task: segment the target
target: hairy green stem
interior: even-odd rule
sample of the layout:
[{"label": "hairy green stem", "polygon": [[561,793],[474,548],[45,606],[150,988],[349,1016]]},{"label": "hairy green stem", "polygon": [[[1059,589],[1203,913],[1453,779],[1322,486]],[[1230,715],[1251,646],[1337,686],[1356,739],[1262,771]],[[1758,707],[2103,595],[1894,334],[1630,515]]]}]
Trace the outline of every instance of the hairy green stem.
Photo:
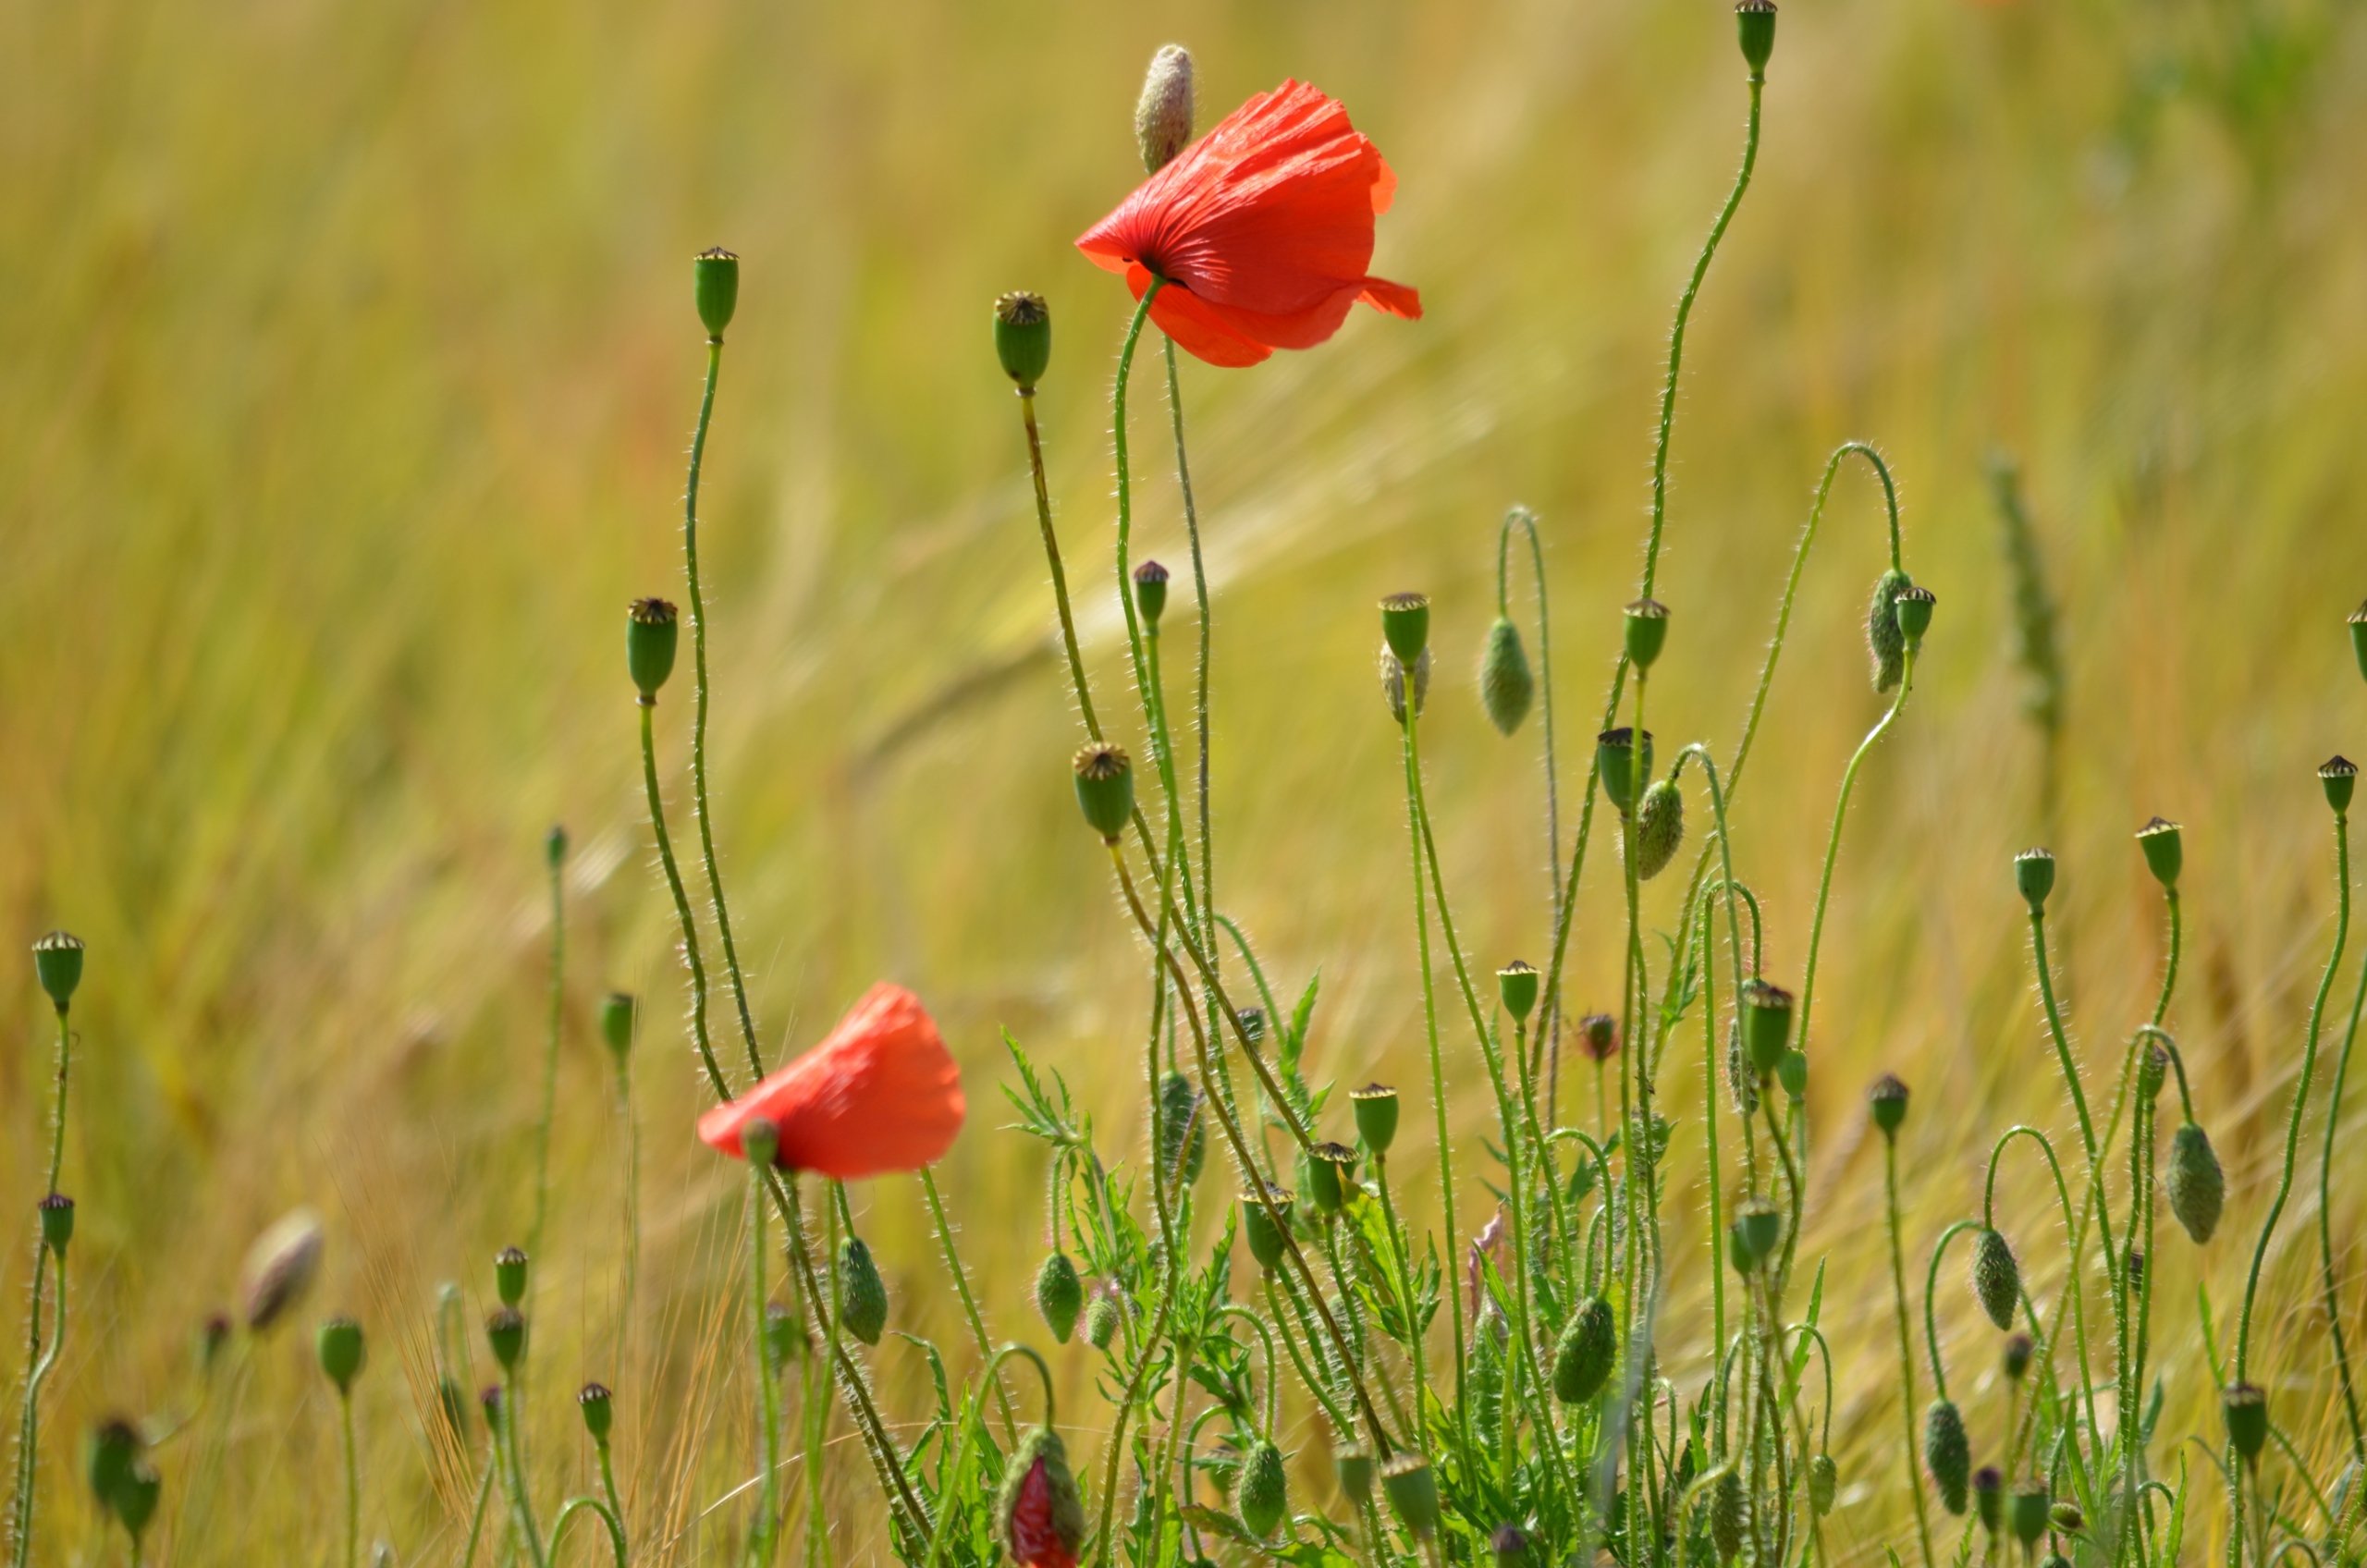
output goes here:
[{"label": "hairy green stem", "polygon": [[2351,1441],[2354,1469],[2353,1491],[2367,1489],[2367,1429],[2363,1429],[2343,1326],[2332,1239],[2331,1171],[2340,1126],[2344,1089],[2363,1009],[2367,1009],[2367,962],[2363,962],[2333,1075],[2325,1122],[2319,1187],[2318,1220],[2323,1292]]},{"label": "hairy green stem", "polygon": [[693,1039],[710,1086],[719,1103],[733,1097],[714,1055],[707,1024],[707,984],[698,931],[668,830],[656,769],[653,725],[655,700],[644,696],[640,702],[640,734],[645,799],[663,873],[676,909],[681,937],[681,953],[691,979],[691,1021]]},{"label": "hairy green stem", "polygon": [[[957,1248],[933,1167],[924,1166],[918,1172],[936,1236],[950,1277],[953,1282],[975,1346],[982,1358],[989,1355],[991,1346],[980,1309],[963,1262]],[[1016,1428],[1014,1412],[1005,1385],[998,1376],[990,1381],[997,1398],[1007,1441],[1015,1439]]]},{"label": "hairy green stem", "polygon": [[556,1102],[558,1066],[563,1017],[565,944],[563,872],[563,840],[553,828],[558,850],[548,857],[548,888],[551,925],[550,973],[540,1114],[537,1125],[533,1217],[526,1249],[531,1256],[542,1256],[542,1243],[548,1205],[549,1160]]},{"label": "hairy green stem", "polygon": [[[767,1317],[766,1182],[762,1170],[753,1169],[750,1173],[750,1337],[755,1359],[758,1383],[759,1456],[758,1518],[750,1554],[761,1567],[772,1562],[780,1520],[779,1495],[781,1399],[779,1374],[769,1342]],[[803,1467],[811,1484],[817,1486],[822,1467],[817,1452],[809,1449]]]},{"label": "hairy green stem", "polygon": [[[1913,1350],[1905,1272],[1895,1137],[1884,1134],[1885,1210],[1900,1362],[1900,1386],[1904,1440],[1901,1453],[1914,1506],[1918,1537],[1925,1568],[1938,1568],[1932,1541],[1928,1511],[1917,1459],[1919,1450]],[[1936,1367],[1938,1360],[1934,1332],[1933,1359]]]}]

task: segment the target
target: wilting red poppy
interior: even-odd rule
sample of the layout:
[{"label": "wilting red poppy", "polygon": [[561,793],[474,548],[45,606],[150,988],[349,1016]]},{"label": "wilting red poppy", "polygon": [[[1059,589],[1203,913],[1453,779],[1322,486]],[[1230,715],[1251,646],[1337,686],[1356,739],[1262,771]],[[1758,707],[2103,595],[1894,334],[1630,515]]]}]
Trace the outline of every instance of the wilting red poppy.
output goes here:
[{"label": "wilting red poppy", "polygon": [[700,1138],[727,1154],[742,1157],[741,1129],[753,1117],[769,1118],[779,1128],[779,1165],[845,1180],[920,1169],[943,1156],[962,1125],[966,1107],[958,1071],[933,1021],[912,991],[882,982],[874,986],[820,1045],[768,1076],[740,1098],[706,1111],[697,1124]]},{"label": "wilting red poppy", "polygon": [[1396,178],[1372,141],[1355,130],[1343,105],[1310,85],[1288,80],[1273,92],[1254,97],[1151,177],[1076,242],[1095,263],[1124,276],[1138,300],[1157,276],[1167,280],[1151,305],[1151,318],[1180,346],[1208,362],[1230,367],[1257,363],[1277,348],[1308,349],[1331,337],[1358,299],[1401,318],[1419,318],[1422,307],[1415,289],[1368,275],[1376,216],[1391,204]]}]

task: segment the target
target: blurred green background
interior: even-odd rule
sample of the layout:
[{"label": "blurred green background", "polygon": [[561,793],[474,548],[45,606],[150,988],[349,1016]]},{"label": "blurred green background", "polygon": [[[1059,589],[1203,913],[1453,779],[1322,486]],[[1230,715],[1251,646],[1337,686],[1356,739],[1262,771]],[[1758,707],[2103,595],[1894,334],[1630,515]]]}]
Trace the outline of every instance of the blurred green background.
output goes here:
[{"label": "blurred green background", "polygon": [[[0,6],[0,908],[15,938],[63,925],[91,944],[66,1189],[80,1199],[77,1322],[49,1414],[43,1513],[69,1554],[96,1550],[70,1443],[102,1412],[168,1411],[198,1315],[232,1291],[247,1239],[300,1201],[332,1233],[318,1309],[342,1306],[372,1327],[379,1367],[365,1381],[367,1532],[440,1562],[456,1541],[419,1439],[427,1312],[436,1280],[480,1277],[529,1209],[546,939],[540,840],[570,828],[569,1028],[540,1341],[547,1463],[570,1465],[564,1394],[582,1376],[618,1384],[629,1489],[656,1561],[691,1561],[742,1462],[741,1358],[717,1348],[734,1309],[735,1172],[694,1145],[670,914],[650,866],[620,644],[631,596],[680,595],[680,493],[701,352],[689,256],[725,242],[744,258],[703,504],[717,715],[716,798],[743,955],[776,1055],[815,1039],[875,975],[914,985],[968,1073],[973,1121],[946,1170],[1000,1331],[1029,1328],[1024,1285],[1042,1250],[1035,1147],[1000,1129],[1009,1029],[1098,1109],[1105,1153],[1129,1157],[1144,961],[1106,888],[1062,773],[1076,738],[1049,618],[1015,410],[987,332],[989,300],[1033,287],[1051,300],[1057,349],[1040,404],[1073,577],[1105,704],[1122,690],[1110,573],[1107,391],[1128,301],[1069,247],[1139,177],[1128,116],[1152,50],[1171,40],[1199,58],[1202,124],[1286,75],[1349,105],[1401,179],[1374,269],[1419,287],[1429,309],[1412,325],[1360,312],[1331,345],[1244,372],[1185,363],[1182,384],[1210,559],[1218,892],[1292,991],[1320,967],[1313,1068],[1342,1082],[1420,1077],[1397,741],[1377,700],[1372,603],[1427,589],[1443,660],[1425,741],[1443,852],[1475,956],[1545,959],[1543,856],[1534,727],[1500,741],[1478,712],[1468,673],[1493,607],[1494,529],[1524,501],[1543,519],[1555,613],[1565,792],[1632,591],[1669,311],[1739,146],[1743,72],[1724,5],[1188,0],[1150,7],[913,0],[868,6],[257,0]],[[1859,1098],[1878,1071],[1914,1089],[1910,1249],[1970,1210],[1989,1138],[2017,1119],[2069,1128],[2030,996],[2007,856],[2049,836],[2062,861],[2067,984],[2099,1082],[2157,975],[2159,910],[2128,834],[2158,811],[2187,823],[2190,962],[2174,1025],[2235,1192],[2211,1251],[2164,1243],[2160,1335],[2172,1433],[2211,1428],[2210,1379],[2184,1303],[2239,1292],[2302,1020],[2331,935],[2327,819],[2310,772],[2330,751],[2367,749],[2367,704],[2341,618],[2367,589],[2367,14],[2330,0],[1817,0],[1786,6],[1757,180],[1693,319],[1660,587],[1677,618],[1652,717],[1662,736],[1730,748],[1825,453],[1847,437],[1882,445],[1903,486],[1908,566],[1938,593],[1920,689],[1869,768],[1843,850],[1813,1045],[1819,1133],[1812,1246],[1830,1249],[1826,1324],[1842,1328],[1837,1551],[1862,1561],[1903,1522],[1875,1149],[1862,1145]],[[1859,471],[1839,481],[1736,826],[1741,874],[1766,896],[1772,972],[1802,964],[1818,860],[1843,759],[1879,712],[1855,644],[1880,560],[1878,499]],[[174,1562],[241,1562],[252,1543],[326,1543],[332,1411],[297,1335],[260,1349],[203,1539],[184,1504],[190,1465],[168,1456],[166,1525]],[[2057,802],[2012,655],[2010,586],[1986,473],[1993,452],[2020,465],[2060,612],[2067,685]],[[619,1148],[591,1010],[610,986],[651,998],[640,1061],[649,1253],[626,1367],[608,1336]],[[2268,1282],[2273,1370],[2297,1442],[2330,1453],[2307,1192],[2287,1213]],[[49,1031],[29,963],[0,1016],[0,1194],[36,1196]],[[960,1342],[909,1182],[857,1194],[904,1326]],[[1137,381],[1138,556],[1184,550],[1155,377]],[[1608,1000],[1614,982],[1613,861],[1598,854],[1574,942],[1572,1004]],[[2001,1396],[1986,1331],[1949,1294],[1978,1451]],[[2016,1165],[2027,1265],[2051,1291],[2062,1245]],[[890,1341],[881,1378],[900,1415],[922,1407],[920,1358]],[[681,834],[685,701],[658,711]],[[1707,1278],[1690,1255],[1669,1314],[1677,1350],[1699,1348],[1688,1292]],[[846,1465],[848,1543],[870,1543],[867,1482]],[[0,1282],[21,1304],[32,1226],[0,1254]],[[1669,1101],[1698,1104],[1697,1064],[1670,1066]]]}]

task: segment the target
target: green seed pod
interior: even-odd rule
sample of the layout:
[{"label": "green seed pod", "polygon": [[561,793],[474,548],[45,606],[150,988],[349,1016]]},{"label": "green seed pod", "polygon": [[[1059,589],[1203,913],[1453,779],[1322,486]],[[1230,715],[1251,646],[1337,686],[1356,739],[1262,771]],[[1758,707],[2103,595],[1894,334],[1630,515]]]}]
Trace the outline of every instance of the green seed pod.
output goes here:
[{"label": "green seed pod", "polygon": [[1986,1315],[2000,1330],[2011,1330],[2020,1294],[2020,1279],[2017,1262],[2005,1238],[1995,1229],[1984,1229],[1979,1232],[1969,1270],[1972,1287]]},{"label": "green seed pod", "polygon": [[741,1127],[742,1155],[753,1170],[772,1168],[779,1162],[779,1125],[768,1117],[755,1116],[748,1119]]},{"label": "green seed pod", "polygon": [[1261,1540],[1269,1537],[1287,1512],[1286,1474],[1282,1453],[1272,1443],[1261,1439],[1254,1441],[1243,1462],[1234,1490],[1235,1513],[1241,1524],[1252,1536]]},{"label": "green seed pod", "polygon": [[85,947],[80,939],[63,930],[53,930],[32,944],[37,979],[58,1012],[66,1012],[84,974]]},{"label": "green seed pod", "polygon": [[2033,847],[2016,855],[2014,865],[2017,886],[2033,915],[2042,914],[2055,882],[2056,865],[2052,852],[2043,847]]},{"label": "green seed pod", "polygon": [[1369,1451],[1358,1445],[1349,1444],[1334,1450],[1335,1473],[1343,1494],[1352,1504],[1360,1506],[1370,1497],[1375,1475],[1374,1462]]},{"label": "green seed pod", "polygon": [[1379,602],[1385,643],[1402,665],[1412,666],[1427,649],[1430,615],[1429,600],[1420,593],[1401,593],[1390,594]]},{"label": "green seed pod", "polygon": [[1899,594],[1913,584],[1906,572],[1894,568],[1882,575],[1874,588],[1866,619],[1868,647],[1871,662],[1873,687],[1878,693],[1886,692],[1899,683],[1904,668],[1905,639],[1899,625],[1895,601]]},{"label": "green seed pod", "polygon": [[1154,635],[1157,631],[1167,602],[1170,573],[1162,564],[1154,559],[1147,559],[1134,569],[1133,577],[1135,604],[1147,632]]},{"label": "green seed pod", "polygon": [[1902,590],[1894,601],[1894,611],[1907,652],[1918,652],[1932,622],[1937,599],[1931,591],[1918,584]]},{"label": "green seed pod", "polygon": [[1097,742],[1082,748],[1072,759],[1076,796],[1086,823],[1107,842],[1116,842],[1131,820],[1135,798],[1130,760],[1124,749],[1115,744]]},{"label": "green seed pod", "polygon": [[2155,815],[2135,835],[2152,876],[2166,889],[2175,889],[2182,869],[2182,843],[2179,825]]},{"label": "green seed pod", "polygon": [[736,312],[740,269],[737,254],[718,246],[701,251],[694,259],[694,297],[697,312],[711,341],[720,341]]},{"label": "green seed pod", "polygon": [[1537,1004],[1540,981],[1539,973],[1524,961],[1515,960],[1497,972],[1500,1000],[1507,1012],[1519,1021],[1526,1022]]},{"label": "green seed pod", "polygon": [[503,1305],[517,1307],[522,1302],[528,1282],[529,1262],[527,1253],[515,1245],[503,1248],[497,1256],[494,1265],[497,1292]]},{"label": "green seed pod", "polygon": [[629,674],[644,704],[655,704],[657,693],[670,677],[677,655],[680,627],[675,605],[655,596],[633,601],[629,606],[627,652]]},{"label": "green seed pod", "polygon": [[2049,1512],[2049,1527],[2059,1534],[2077,1535],[2084,1528],[2084,1513],[2074,1500],[2065,1499],[2053,1502]]},{"label": "green seed pod", "polygon": [[1648,671],[1659,657],[1665,644],[1668,631],[1669,614],[1667,606],[1645,597],[1626,605],[1623,611],[1624,646],[1628,660],[1640,671]]},{"label": "green seed pod", "polygon": [[1335,1142],[1319,1143],[1300,1157],[1301,1187],[1307,1192],[1318,1212],[1328,1215],[1336,1213],[1344,1207],[1348,1193],[1355,1187],[1353,1169],[1356,1151]]},{"label": "green seed pod", "polygon": [[997,356],[1004,371],[1022,393],[1032,393],[1048,368],[1051,348],[1051,327],[1048,304],[1041,295],[1025,290],[1005,293],[995,300],[993,335]]},{"label": "green seed pod", "polygon": [[1970,1466],[1968,1441],[1959,1409],[1952,1401],[1935,1400],[1928,1408],[1923,1439],[1924,1461],[1948,1513],[1962,1516],[1967,1506],[1967,1486]]},{"label": "green seed pod", "polygon": [[1083,1305],[1083,1285],[1073,1261],[1065,1253],[1056,1251],[1048,1256],[1039,1268],[1036,1282],[1036,1298],[1038,1310],[1058,1341],[1068,1342]]},{"label": "green seed pod", "polygon": [[[1384,643],[1379,656],[1379,669],[1383,695],[1393,723],[1402,728],[1405,721],[1405,668]],[[1432,665],[1430,655],[1427,647],[1412,667],[1413,711],[1417,719],[1425,709]]]},{"label": "green seed pod", "polygon": [[45,1245],[62,1261],[73,1234],[75,1223],[75,1204],[70,1197],[53,1192],[43,1197],[37,1205],[41,1235]]},{"label": "green seed pod", "polygon": [[1869,1094],[1870,1115],[1877,1127],[1887,1138],[1894,1139],[1905,1121],[1909,1096],[1907,1086],[1895,1075],[1886,1073],[1876,1080]]},{"label": "green seed pod", "polygon": [[1993,1537],[2003,1529],[2005,1523],[2005,1490],[2002,1472],[1993,1466],[1983,1466],[1972,1475],[1971,1485],[1977,1516],[1986,1532]]},{"label": "green seed pod", "polygon": [[1279,1267],[1285,1251],[1285,1229],[1290,1222],[1293,1202],[1292,1195],[1279,1189],[1272,1189],[1273,1211],[1253,1195],[1241,1200],[1242,1228],[1249,1251],[1263,1270],[1270,1274]]},{"label": "green seed pod", "polygon": [[1650,780],[1653,759],[1652,737],[1648,731],[1641,736],[1639,759],[1636,731],[1628,726],[1601,732],[1598,738],[1597,766],[1605,796],[1622,815],[1627,813]]},{"label": "green seed pod", "polygon": [[244,1320],[251,1332],[264,1332],[302,1300],[316,1271],[325,1238],[318,1219],[310,1209],[298,1209],[280,1219],[259,1236],[248,1253],[242,1269],[242,1298]]},{"label": "green seed pod", "polygon": [[85,1470],[93,1496],[106,1512],[119,1513],[120,1499],[134,1467],[142,1463],[143,1441],[136,1426],[126,1418],[115,1417],[103,1422],[92,1430],[85,1448]]},{"label": "green seed pod", "polygon": [[1746,1050],[1755,1075],[1763,1080],[1775,1070],[1788,1044],[1795,998],[1791,993],[1756,977],[1741,987],[1741,1022]]},{"label": "green seed pod", "polygon": [[1753,80],[1762,80],[1774,44],[1776,11],[1773,0],[1740,0],[1735,8],[1740,46]]},{"label": "green seed pod", "polygon": [[2248,1464],[2256,1464],[2266,1444],[2270,1424],[2265,1391],[2258,1386],[2243,1383],[2226,1388],[2222,1395],[2223,1413],[2230,1442],[2240,1459]]},{"label": "green seed pod", "polygon": [[1478,671],[1478,687],[1484,709],[1499,733],[1508,738],[1519,729],[1531,706],[1536,686],[1519,631],[1510,619],[1500,615],[1491,624],[1485,642]]},{"label": "green seed pod", "polygon": [[1088,1343],[1097,1350],[1107,1350],[1114,1339],[1121,1321],[1121,1311],[1115,1300],[1108,1294],[1096,1294],[1087,1305],[1085,1313],[1085,1335]]},{"label": "green seed pod", "polygon": [[2354,793],[2358,770],[2356,766],[2342,756],[2336,755],[2322,766],[2318,772],[2328,803],[2337,817],[2345,816]]},{"label": "green seed pod", "polygon": [[1723,1471],[1713,1484],[1710,1514],[1711,1536],[1719,1562],[1732,1562],[1739,1557],[1748,1524],[1748,1497],[1739,1473],[1731,1468]]},{"label": "green seed pod", "polygon": [[1592,1400],[1607,1382],[1617,1353],[1616,1326],[1613,1307],[1607,1298],[1598,1293],[1585,1301],[1568,1321],[1557,1343],[1552,1370],[1552,1384],[1557,1398],[1566,1404],[1583,1404]]},{"label": "green seed pod", "polygon": [[1150,62],[1134,114],[1135,135],[1146,172],[1154,174],[1174,159],[1193,140],[1195,115],[1194,67],[1191,55],[1180,45],[1167,44],[1159,49]]},{"label": "green seed pod", "polygon": [[2225,1181],[2220,1163],[2203,1129],[2189,1121],[2178,1127],[2174,1137],[2165,1182],[2171,1212],[2198,1245],[2208,1242],[2216,1228],[2224,1206]]},{"label": "green seed pod", "polygon": [[505,1305],[497,1309],[487,1317],[485,1330],[488,1345],[497,1362],[506,1372],[513,1370],[524,1354],[527,1337],[527,1321],[516,1308]]},{"label": "green seed pod", "polygon": [[1072,1563],[1082,1548],[1088,1528],[1083,1501],[1059,1435],[1041,1426],[1025,1434],[1012,1452],[998,1492],[997,1516],[1002,1523],[1003,1541],[1015,1563],[1042,1565],[1064,1559]]},{"label": "green seed pod", "polygon": [[1195,1182],[1204,1167],[1208,1142],[1208,1118],[1202,1114],[1203,1099],[1190,1079],[1179,1072],[1169,1072],[1161,1080],[1157,1109],[1157,1145],[1161,1179],[1171,1182],[1180,1177],[1185,1186]]},{"label": "green seed pod", "polygon": [[841,1325],[865,1344],[877,1347],[884,1331],[889,1308],[886,1285],[867,1246],[860,1237],[850,1235],[841,1241],[839,1260],[839,1315]]},{"label": "green seed pod", "polygon": [[1809,1075],[1809,1062],[1804,1053],[1796,1049],[1787,1049],[1779,1060],[1776,1072],[1777,1081],[1788,1098],[1796,1103],[1805,1099]]},{"label": "green seed pod", "polygon": [[2356,658],[2363,679],[2367,679],[2367,603],[2362,603],[2361,607],[2347,619]]},{"label": "green seed pod", "polygon": [[613,1395],[607,1387],[595,1381],[584,1384],[578,1395],[579,1409],[588,1434],[596,1445],[605,1445],[610,1434],[613,1419]]},{"label": "green seed pod", "polygon": [[808,1344],[801,1320],[793,1308],[778,1302],[767,1303],[763,1330],[766,1353],[775,1369],[787,1367],[801,1358]]},{"label": "green seed pod", "polygon": [[1530,1543],[1527,1533],[1515,1525],[1508,1523],[1498,1527],[1490,1537],[1490,1549],[1496,1568],[1516,1568],[1527,1560]]},{"label": "green seed pod", "polygon": [[1386,1498],[1403,1524],[1416,1537],[1426,1539],[1435,1532],[1439,1524],[1440,1501],[1436,1477],[1427,1459],[1417,1453],[1402,1452],[1392,1456],[1381,1467],[1381,1486]]},{"label": "green seed pod", "polygon": [[1646,790],[1637,815],[1637,870],[1639,880],[1650,880],[1667,867],[1684,840],[1684,814],[1682,794],[1672,778],[1656,781]]},{"label": "green seed pod", "polygon": [[1820,1452],[1811,1459],[1808,1475],[1808,1493],[1814,1516],[1821,1518],[1829,1515],[1834,1508],[1837,1495],[1837,1465],[1828,1453]]},{"label": "green seed pod", "polygon": [[605,1045],[620,1066],[628,1057],[632,1043],[637,1007],[632,995],[613,991],[603,1000],[600,1016],[600,1033]]},{"label": "green seed pod", "polygon": [[1359,1136],[1367,1147],[1378,1156],[1386,1154],[1393,1143],[1400,1121],[1400,1104],[1396,1091],[1392,1087],[1378,1084],[1371,1084],[1351,1093],[1352,1108]]},{"label": "green seed pod", "polygon": [[2033,1356],[2035,1346],[2031,1336],[2024,1332],[2017,1332],[2010,1335],[2005,1342],[2001,1358],[2003,1373],[2009,1381],[2018,1381],[2026,1373]]},{"label": "green seed pod", "polygon": [[[1748,1276],[1756,1270],[1760,1260],[1750,1248],[1738,1223],[1733,1223],[1728,1226],[1726,1253],[1730,1267],[1739,1275]],[[1612,1224],[1615,1233],[1620,1220],[1615,1214]]]},{"label": "green seed pod", "polygon": [[1781,1212],[1772,1203],[1763,1198],[1746,1200],[1738,1209],[1734,1223],[1737,1234],[1755,1263],[1761,1262],[1773,1255],[1782,1239],[1783,1219]]},{"label": "green seed pod", "polygon": [[337,1316],[323,1320],[316,1332],[316,1354],[323,1372],[343,1395],[350,1394],[351,1384],[367,1361],[363,1332],[358,1322],[349,1317]]},{"label": "green seed pod", "polygon": [[144,1455],[134,1460],[119,1485],[115,1501],[115,1513],[135,1544],[142,1537],[157,1509],[161,1494],[161,1475]]},{"label": "green seed pod", "polygon": [[2047,1529],[2050,1516],[2051,1496],[2046,1482],[2029,1478],[2015,1488],[2009,1501],[2008,1514],[2012,1534],[2026,1550],[2032,1549]]}]

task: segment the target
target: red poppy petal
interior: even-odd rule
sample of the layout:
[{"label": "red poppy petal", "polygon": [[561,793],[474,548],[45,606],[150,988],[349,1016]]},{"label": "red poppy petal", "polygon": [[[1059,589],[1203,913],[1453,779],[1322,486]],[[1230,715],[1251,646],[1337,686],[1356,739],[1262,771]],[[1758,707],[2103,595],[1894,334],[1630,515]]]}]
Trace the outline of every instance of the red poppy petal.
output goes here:
[{"label": "red poppy petal", "polygon": [[1365,279],[1361,298],[1363,301],[1386,313],[1406,319],[1420,319],[1423,312],[1418,292],[1412,288],[1385,279],[1368,276]]},{"label": "red poppy petal", "polygon": [[[1151,320],[1180,347],[1208,363],[1227,368],[1240,368],[1257,363],[1270,356],[1270,347],[1236,328],[1220,313],[1180,286],[1171,284],[1161,288],[1151,306]],[[1149,273],[1138,265],[1128,270],[1128,285],[1138,300],[1149,285]]]}]

